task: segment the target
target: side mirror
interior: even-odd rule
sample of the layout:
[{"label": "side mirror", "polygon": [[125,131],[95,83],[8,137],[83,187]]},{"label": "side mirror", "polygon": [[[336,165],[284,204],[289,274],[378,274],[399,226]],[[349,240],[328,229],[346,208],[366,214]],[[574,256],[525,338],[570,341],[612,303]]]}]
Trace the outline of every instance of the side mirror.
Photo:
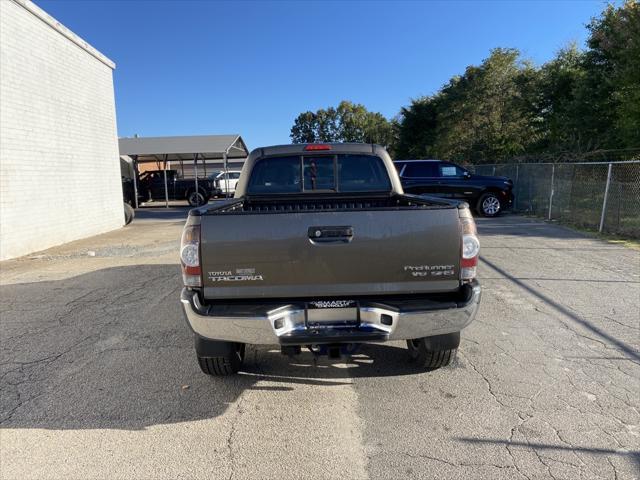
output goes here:
[{"label": "side mirror", "polygon": [[470,179],[471,177],[471,173],[467,171],[465,171],[463,175],[464,178],[466,179]]}]

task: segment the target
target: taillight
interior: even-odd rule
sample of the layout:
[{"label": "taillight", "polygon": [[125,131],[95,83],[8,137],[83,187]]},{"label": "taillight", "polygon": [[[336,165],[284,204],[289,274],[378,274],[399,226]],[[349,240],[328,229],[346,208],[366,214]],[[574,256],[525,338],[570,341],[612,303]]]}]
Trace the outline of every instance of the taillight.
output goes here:
[{"label": "taillight", "polygon": [[186,287],[202,287],[202,275],[200,253],[200,225],[190,225],[188,221],[183,231],[180,249],[180,257],[182,269],[183,282]]},{"label": "taillight", "polygon": [[464,281],[468,281],[473,280],[476,276],[476,271],[478,262],[480,247],[480,243],[478,237],[475,223],[469,209],[463,209],[459,211],[462,233],[461,270],[460,278]]}]

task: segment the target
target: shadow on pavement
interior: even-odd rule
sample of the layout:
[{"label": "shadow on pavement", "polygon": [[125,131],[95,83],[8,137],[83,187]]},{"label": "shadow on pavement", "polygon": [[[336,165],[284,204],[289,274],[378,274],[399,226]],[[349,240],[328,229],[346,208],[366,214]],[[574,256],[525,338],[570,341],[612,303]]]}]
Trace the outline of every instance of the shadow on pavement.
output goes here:
[{"label": "shadow on pavement", "polygon": [[509,447],[523,447],[528,449],[541,450],[569,451],[579,453],[607,455],[616,455],[631,460],[637,467],[640,471],[640,451],[629,451],[610,449],[595,448],[572,446],[552,445],[534,442],[509,441],[498,439],[483,439],[462,437],[455,440],[468,443],[480,444],[503,445]]},{"label": "shadow on pavement", "polygon": [[140,265],[108,268],[57,281],[5,285],[0,288],[0,391],[0,428],[89,429],[107,428],[137,430],[156,425],[213,418],[220,415],[247,389],[265,390],[280,395],[300,385],[336,386],[350,384],[350,377],[391,376],[424,373],[407,363],[406,349],[387,345],[366,345],[346,366],[343,361],[317,360],[308,352],[293,358],[284,357],[277,346],[249,348],[245,369],[240,375],[226,378],[213,378],[200,373],[193,347],[193,336],[183,318],[179,297],[181,286],[179,266],[173,265]]},{"label": "shadow on pavement", "polygon": [[604,280],[598,279],[580,278],[576,279],[568,278],[539,277],[512,277],[507,278],[499,276],[497,277],[490,277],[483,275],[481,280],[505,280],[510,281],[516,278],[519,280],[534,281],[551,281],[572,282],[595,283],[611,283],[632,284],[636,284],[640,283],[640,281],[626,280]]},{"label": "shadow on pavement", "polygon": [[155,221],[167,221],[186,220],[191,207],[172,207],[168,208],[155,206],[153,207],[143,207],[135,210],[135,216],[133,222],[148,221],[150,220]]},{"label": "shadow on pavement", "polygon": [[530,294],[542,301],[576,323],[584,327],[600,337],[606,342],[617,347],[629,357],[636,361],[640,361],[640,353],[631,346],[621,340],[617,339],[589,321],[581,317],[565,306],[557,302],[537,289],[527,284],[521,279],[515,277],[482,256],[481,261],[486,265],[499,274],[507,278]]}]

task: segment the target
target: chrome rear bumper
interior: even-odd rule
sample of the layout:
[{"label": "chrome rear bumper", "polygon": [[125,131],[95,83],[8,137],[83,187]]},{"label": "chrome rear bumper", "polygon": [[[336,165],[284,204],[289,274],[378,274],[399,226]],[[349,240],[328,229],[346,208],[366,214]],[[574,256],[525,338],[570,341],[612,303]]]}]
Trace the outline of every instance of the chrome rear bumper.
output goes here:
[{"label": "chrome rear bumper", "polygon": [[385,302],[382,298],[358,301],[357,318],[340,318],[340,309],[325,309],[314,312],[313,318],[320,322],[310,322],[304,302],[293,301],[285,304],[203,305],[195,291],[182,289],[181,299],[188,324],[197,335],[208,339],[256,344],[298,345],[351,342],[373,342],[412,339],[461,331],[474,319],[480,302],[481,290],[479,283],[464,286],[458,297],[441,301],[426,296],[423,301],[419,299],[408,302]]}]

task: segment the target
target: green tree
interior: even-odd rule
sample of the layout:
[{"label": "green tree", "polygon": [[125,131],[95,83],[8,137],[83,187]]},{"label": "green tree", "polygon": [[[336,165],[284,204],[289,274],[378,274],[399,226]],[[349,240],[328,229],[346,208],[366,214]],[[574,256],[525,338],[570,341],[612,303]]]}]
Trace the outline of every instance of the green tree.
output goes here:
[{"label": "green tree", "polygon": [[574,44],[559,51],[552,60],[537,68],[522,58],[516,49],[495,48],[480,65],[467,67],[462,75],[453,77],[437,93],[412,100],[409,106],[401,108],[399,115],[391,123],[379,113],[370,112],[362,105],[344,101],[337,107],[302,113],[297,117],[291,130],[291,137],[294,142],[340,141],[373,142],[381,144],[392,150],[397,158],[418,158],[433,157],[473,163],[490,163],[528,156],[556,159],[579,158],[586,152],[605,149],[640,148],[640,5],[637,0],[627,0],[618,7],[610,5],[587,26],[589,33],[586,50],[580,50]]},{"label": "green tree", "polygon": [[336,110],[332,107],[325,109],[321,109],[316,112],[317,124],[317,128],[316,141],[321,142],[334,142],[339,136],[339,119]]},{"label": "green tree", "polygon": [[640,147],[640,4],[634,0],[627,0],[619,9],[610,4],[599,17],[592,20],[588,27],[590,34],[587,44],[589,48],[585,54],[585,79],[578,94],[579,100],[583,101],[590,109],[588,119],[589,134],[596,135],[602,145],[610,148],[631,147]]},{"label": "green tree", "polygon": [[403,156],[416,157],[430,156],[461,161],[492,162],[523,153],[531,143],[536,141],[538,130],[534,106],[536,71],[530,64],[521,60],[518,51],[513,49],[496,49],[478,66],[469,66],[463,75],[453,78],[435,95],[414,100],[409,107],[402,109],[398,130],[398,153]]},{"label": "green tree", "polygon": [[308,111],[298,115],[294,122],[294,124],[291,129],[290,137],[294,143],[314,143],[317,139],[318,125],[317,114]]},{"label": "green tree", "polygon": [[543,136],[542,149],[555,154],[556,158],[574,157],[579,159],[582,153],[600,149],[619,149],[640,147],[640,9],[637,2],[626,2],[621,7],[608,6],[599,17],[593,19],[588,26],[590,32],[587,51],[580,51],[574,44],[561,50],[554,59],[542,66],[540,70],[539,95],[539,110],[543,123]]},{"label": "green tree", "polygon": [[378,143],[386,147],[390,146],[393,140],[394,134],[393,126],[382,114],[368,111],[363,105],[345,101],[341,101],[337,108],[330,107],[326,109],[320,109],[315,112],[303,112],[295,119],[290,135],[293,143],[334,142],[355,142]]},{"label": "green tree", "polygon": [[396,137],[395,150],[396,158],[402,159],[421,158],[428,158],[436,156],[434,149],[434,145],[436,140],[438,120],[438,99],[435,95],[434,97],[425,97],[414,99],[409,107],[402,107],[398,118],[395,122]]},{"label": "green tree", "polygon": [[578,50],[576,44],[571,44],[567,47],[560,50],[554,59],[541,67],[537,86],[538,96],[536,107],[541,120],[540,131],[541,141],[538,148],[542,151],[564,152],[568,151],[581,152],[589,149],[592,138],[584,134],[585,117],[588,113],[577,96],[585,81],[584,58],[584,53]]}]

